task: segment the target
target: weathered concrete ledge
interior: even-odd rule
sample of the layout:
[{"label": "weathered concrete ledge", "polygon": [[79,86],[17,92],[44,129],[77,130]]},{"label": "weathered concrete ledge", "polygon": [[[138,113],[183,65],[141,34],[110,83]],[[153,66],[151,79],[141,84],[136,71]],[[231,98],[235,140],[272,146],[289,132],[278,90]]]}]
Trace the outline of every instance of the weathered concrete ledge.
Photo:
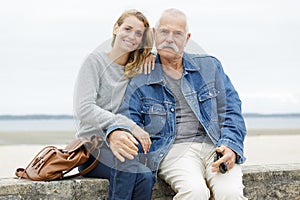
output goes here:
[{"label": "weathered concrete ledge", "polygon": [[[69,180],[46,182],[40,182],[24,180],[20,180],[15,178],[6,178],[4,179],[0,179],[0,200],[34,200],[39,199],[58,200],[62,199],[75,200],[79,199],[94,200],[102,200],[107,199],[108,188],[109,184],[107,180],[98,179],[80,178]],[[272,199],[279,199],[300,200],[300,163],[298,164],[275,165],[243,166],[244,175],[243,180],[245,187],[245,196],[251,199],[261,199],[265,200]],[[155,200],[171,200],[174,195],[174,193],[170,187],[164,182],[159,179],[154,187],[153,198]]]}]

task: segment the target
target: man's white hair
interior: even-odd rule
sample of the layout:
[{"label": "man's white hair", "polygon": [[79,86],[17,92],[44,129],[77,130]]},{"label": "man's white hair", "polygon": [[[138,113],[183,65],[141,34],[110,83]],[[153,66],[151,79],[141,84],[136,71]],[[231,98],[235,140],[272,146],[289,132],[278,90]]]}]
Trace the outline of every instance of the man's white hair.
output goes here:
[{"label": "man's white hair", "polygon": [[161,18],[165,15],[168,14],[174,15],[176,16],[180,15],[184,17],[186,22],[186,25],[185,30],[187,34],[189,30],[187,21],[187,17],[185,13],[178,9],[174,8],[170,8],[165,10],[164,10],[161,15],[157,22],[156,23],[155,28],[157,29],[159,27]]}]

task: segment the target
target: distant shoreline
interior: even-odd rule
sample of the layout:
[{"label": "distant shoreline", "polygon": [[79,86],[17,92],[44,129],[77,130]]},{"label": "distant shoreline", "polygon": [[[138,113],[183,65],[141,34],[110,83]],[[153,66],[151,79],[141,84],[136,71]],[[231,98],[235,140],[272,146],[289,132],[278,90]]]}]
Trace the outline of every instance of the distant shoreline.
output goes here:
[{"label": "distant shoreline", "polygon": [[300,113],[291,113],[275,114],[267,114],[251,113],[245,113],[242,115],[246,118],[268,118],[268,117],[272,118],[277,117],[275,118],[279,117],[278,118],[282,117],[287,118],[300,118]]},{"label": "distant shoreline", "polygon": [[[12,115],[6,114],[8,115],[0,115],[0,120],[51,120],[68,119],[72,119],[76,118],[72,115],[66,114],[53,115],[45,114],[38,114],[18,115]],[[242,115],[246,118],[278,118],[282,117],[287,118],[300,118],[300,113],[292,113],[270,114],[250,113],[245,113]]]}]

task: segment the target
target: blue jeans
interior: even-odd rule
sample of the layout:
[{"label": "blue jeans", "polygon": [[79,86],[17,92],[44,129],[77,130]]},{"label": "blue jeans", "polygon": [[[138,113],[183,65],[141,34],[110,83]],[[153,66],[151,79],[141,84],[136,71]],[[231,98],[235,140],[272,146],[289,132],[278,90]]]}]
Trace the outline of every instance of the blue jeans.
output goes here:
[{"label": "blue jeans", "polygon": [[[155,182],[155,174],[151,172],[151,170],[136,160],[127,160],[123,163],[114,157],[111,151],[107,147],[101,148],[101,157],[97,167],[83,177],[90,177],[107,179],[110,181],[109,194],[109,200],[151,200],[152,194],[152,189]],[[88,162],[78,167],[78,170],[81,171],[87,167],[93,162],[95,158],[92,155],[88,161]]]}]

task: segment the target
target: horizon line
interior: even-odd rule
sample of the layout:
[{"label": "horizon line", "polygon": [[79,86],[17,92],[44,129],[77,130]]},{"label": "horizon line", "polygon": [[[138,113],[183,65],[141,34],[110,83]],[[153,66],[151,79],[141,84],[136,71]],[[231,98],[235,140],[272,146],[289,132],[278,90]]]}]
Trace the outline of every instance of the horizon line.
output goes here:
[{"label": "horizon line", "polygon": [[[0,120],[21,119],[73,119],[75,118],[74,115],[70,114],[0,114]],[[300,117],[300,112],[296,113],[256,113],[246,112],[241,114],[245,117]]]}]

